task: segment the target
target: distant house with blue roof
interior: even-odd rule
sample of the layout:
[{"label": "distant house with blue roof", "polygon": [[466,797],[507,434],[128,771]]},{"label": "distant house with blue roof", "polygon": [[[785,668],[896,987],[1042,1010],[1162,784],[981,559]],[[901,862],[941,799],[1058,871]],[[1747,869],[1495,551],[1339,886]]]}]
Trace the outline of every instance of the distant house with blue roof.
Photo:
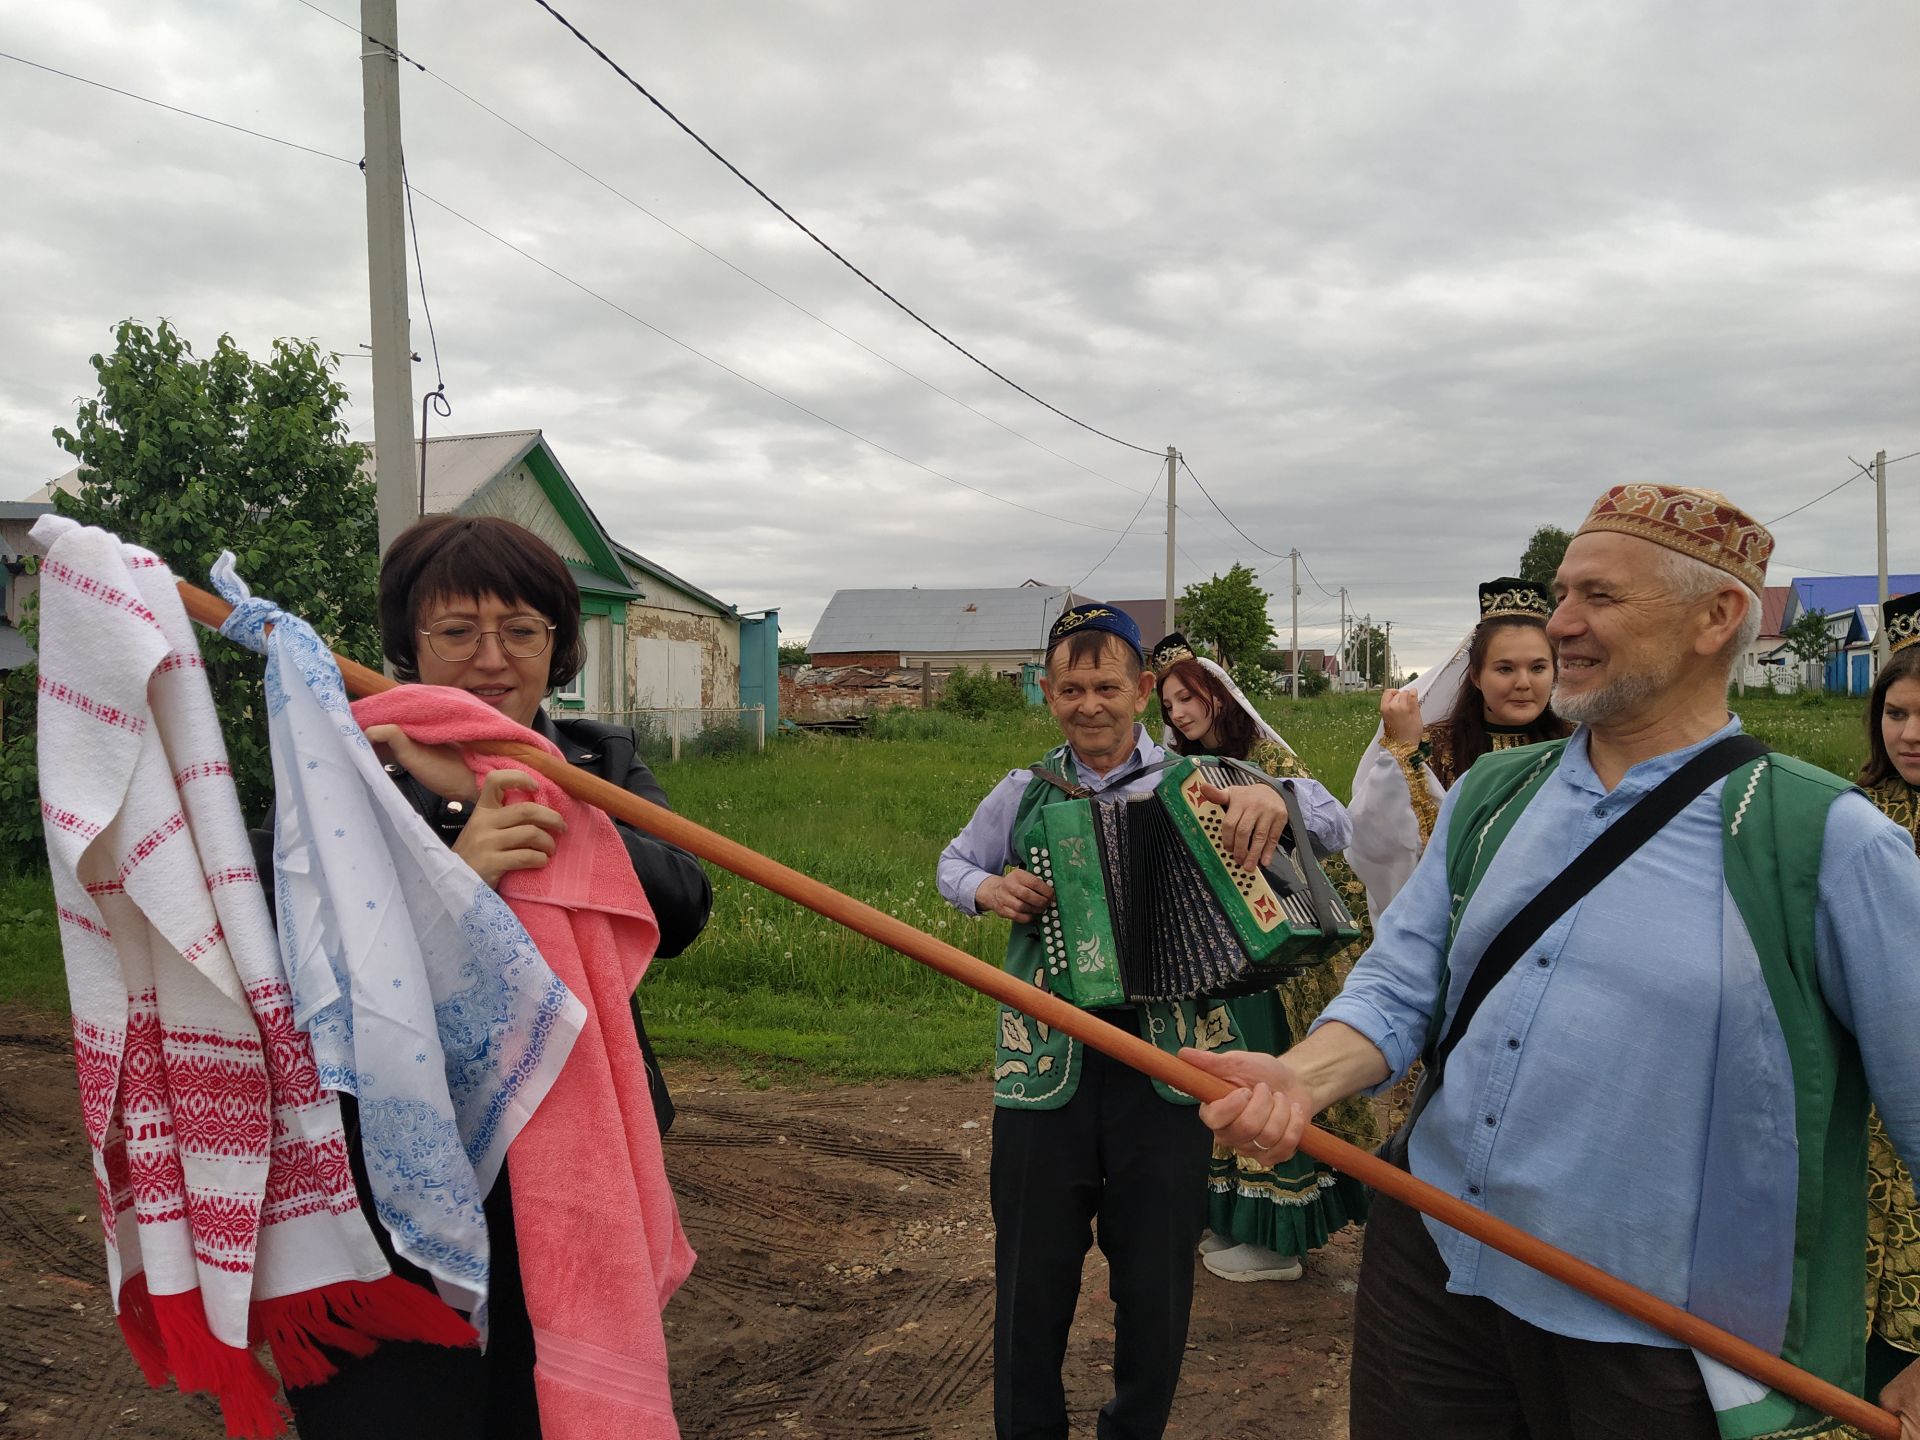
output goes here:
[{"label": "distant house with blue roof", "polygon": [[[1789,593],[1780,623],[1782,632],[1803,614],[1814,613],[1826,618],[1829,637],[1829,654],[1819,668],[1819,682],[1828,692],[1862,696],[1870,692],[1877,675],[1873,650],[1879,627],[1878,576],[1873,574],[1849,576],[1810,576],[1790,581]],[[1888,597],[1892,598],[1920,590],[1920,573],[1888,575]]]}]

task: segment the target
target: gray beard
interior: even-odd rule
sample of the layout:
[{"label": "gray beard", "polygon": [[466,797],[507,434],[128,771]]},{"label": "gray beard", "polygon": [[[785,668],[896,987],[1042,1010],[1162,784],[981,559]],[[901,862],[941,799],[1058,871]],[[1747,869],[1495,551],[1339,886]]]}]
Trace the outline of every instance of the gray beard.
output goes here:
[{"label": "gray beard", "polygon": [[1566,694],[1562,684],[1556,685],[1552,704],[1557,714],[1575,724],[1591,725],[1601,723],[1633,709],[1658,696],[1674,678],[1680,667],[1674,664],[1666,674],[1646,671],[1624,675],[1602,687],[1576,695]]}]

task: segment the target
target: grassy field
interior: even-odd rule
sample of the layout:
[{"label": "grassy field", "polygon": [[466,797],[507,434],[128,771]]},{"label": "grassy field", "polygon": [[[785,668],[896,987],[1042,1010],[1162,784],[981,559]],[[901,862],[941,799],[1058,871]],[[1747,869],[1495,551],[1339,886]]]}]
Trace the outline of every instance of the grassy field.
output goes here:
[{"label": "grassy field", "polygon": [[[782,738],[766,752],[685,761],[661,772],[676,808],[710,827],[887,911],[984,959],[998,962],[1005,942],[1005,921],[963,917],[940,900],[933,885],[936,856],[1000,775],[1043,754],[1058,733],[1043,712],[974,723],[939,713],[899,712],[868,738]],[[794,1072],[851,1079],[985,1071],[991,1052],[993,1004],[932,972],[726,874],[715,873],[715,909],[707,931],[686,955],[655,965],[641,991],[650,1029],[665,1054],[742,1067],[752,1077]],[[42,877],[0,881],[0,997],[55,1011],[66,1005],[49,889]],[[1864,756],[1861,702],[1819,697],[1755,697],[1738,704],[1749,729],[1777,748],[1851,775]],[[1310,767],[1343,801],[1378,714],[1372,696],[1267,702],[1268,714]]]}]

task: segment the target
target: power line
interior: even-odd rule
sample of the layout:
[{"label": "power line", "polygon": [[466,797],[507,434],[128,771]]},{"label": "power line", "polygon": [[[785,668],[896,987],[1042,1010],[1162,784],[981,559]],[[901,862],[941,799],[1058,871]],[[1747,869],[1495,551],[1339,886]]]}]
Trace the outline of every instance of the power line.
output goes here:
[{"label": "power line", "polygon": [[1317,580],[1306,560],[1305,555],[1300,555],[1300,565],[1306,570],[1311,581],[1326,597],[1338,599],[1339,591],[1330,590]]},{"label": "power line", "polygon": [[412,201],[413,191],[403,155],[401,162],[401,170],[406,201],[408,225],[414,251],[415,269],[424,315],[429,331],[432,352],[435,365],[436,381],[440,392],[444,392],[444,382],[436,334],[427,295],[416,220]]},{"label": "power line", "polygon": [[362,32],[358,27],[306,0],[294,2],[406,61],[424,74],[665,229],[804,316],[945,399],[1037,449],[1100,480],[1134,495],[1139,491],[1041,442],[955,395],[845,331],[707,245],[422,62]]},{"label": "power line", "polygon": [[[1084,586],[1091,577],[1095,573],[1107,563],[1117,551],[1121,543],[1131,534],[1141,515],[1153,498],[1158,486],[1158,478],[1155,485],[1146,493],[1141,503],[1128,523],[1127,529],[1119,535],[1098,562],[1069,589],[1070,594]],[[1160,473],[1157,468],[1156,475]]]},{"label": "power line", "polygon": [[[1872,471],[1860,462],[1854,461],[1850,455],[1849,460],[1857,466],[1856,473],[1814,498],[1764,523],[1769,528],[1783,520],[1817,504],[1862,478],[1871,478]],[[1920,455],[1920,450],[1884,462],[1890,465]]]},{"label": "power line", "polygon": [[[860,443],[955,486],[1034,515],[1061,523],[1104,533],[1125,533],[1114,528],[1057,515],[991,492],[904,455],[805,406],[711,356],[648,321],[492,231],[418,187],[413,190],[422,199],[670,343],[736,379]],[[0,51],[0,58],[9,59],[190,118],[262,139],[358,169],[359,161],[271,136],[79,76]]]},{"label": "power line", "polygon": [[1211,495],[1187,462],[1183,455],[1181,461],[1182,466],[1213,507],[1240,538],[1257,550],[1275,559],[1286,559],[1286,555],[1270,550],[1256,542],[1238,526]]},{"label": "power line", "polygon": [[358,164],[351,159],[171,105],[161,101],[5,52],[0,52],[0,58],[163,109],[181,115],[312,155],[350,165]]},{"label": "power line", "polygon": [[1033,393],[964,347],[878,283],[794,215],[704,139],[546,0],[533,0],[691,139],[823,250],[907,316],[969,360],[1027,398],[1082,429],[1140,453],[1163,454],[1161,450],[1133,444],[1081,420]]}]

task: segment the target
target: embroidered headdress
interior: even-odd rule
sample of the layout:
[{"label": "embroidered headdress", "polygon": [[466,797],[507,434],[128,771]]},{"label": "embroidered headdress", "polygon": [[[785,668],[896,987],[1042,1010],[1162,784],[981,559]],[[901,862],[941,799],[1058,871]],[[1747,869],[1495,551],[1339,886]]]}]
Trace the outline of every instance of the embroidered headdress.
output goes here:
[{"label": "embroidered headdress", "polygon": [[1889,654],[1894,653],[1920,642],[1920,591],[1888,600],[1881,608],[1881,617],[1889,645]]},{"label": "embroidered headdress", "polygon": [[1104,631],[1121,639],[1144,659],[1144,648],[1137,624],[1130,615],[1118,607],[1099,602],[1089,602],[1068,608],[1055,620],[1049,632],[1047,643],[1048,656],[1068,636],[1084,630]]},{"label": "embroidered headdress", "polygon": [[1631,535],[1690,556],[1729,573],[1757,593],[1763,588],[1766,567],[1774,542],[1768,530],[1718,492],[1701,488],[1638,482],[1611,487],[1598,499],[1577,533],[1610,531]]},{"label": "embroidered headdress", "polygon": [[1501,577],[1478,586],[1479,620],[1484,621],[1506,618],[1527,618],[1545,621],[1551,616],[1555,605],[1546,588],[1535,582],[1513,577]]},{"label": "embroidered headdress", "polygon": [[1195,653],[1184,635],[1179,632],[1171,632],[1155,646],[1149,658],[1151,667],[1156,677],[1163,676],[1168,669],[1182,660],[1196,658]]}]

